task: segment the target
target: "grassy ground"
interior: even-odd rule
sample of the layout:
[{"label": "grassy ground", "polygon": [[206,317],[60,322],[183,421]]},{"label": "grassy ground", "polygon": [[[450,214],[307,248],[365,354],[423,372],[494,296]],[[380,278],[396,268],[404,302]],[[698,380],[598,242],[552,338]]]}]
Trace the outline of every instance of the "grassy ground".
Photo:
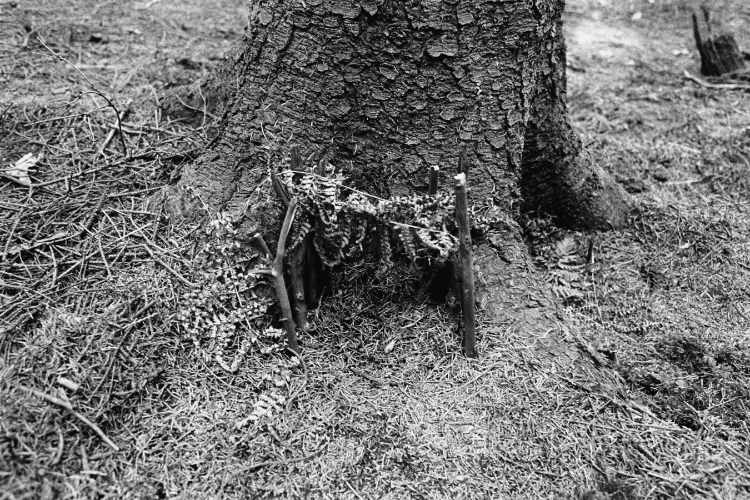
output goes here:
[{"label": "grassy ground", "polygon": [[[244,2],[225,0],[206,10],[202,2],[89,2],[79,0],[29,6],[0,3],[0,163],[3,167],[29,152],[45,155],[30,172],[33,182],[48,184],[34,191],[0,179],[0,492],[6,498],[303,496],[336,498],[469,497],[558,498],[746,498],[750,493],[750,460],[747,423],[750,380],[750,224],[750,106],[747,92],[708,89],[683,78],[684,69],[697,73],[686,6],[678,1],[570,1],[568,20],[571,114],[591,152],[636,197],[640,207],[626,230],[592,235],[560,231],[544,221],[528,222],[540,271],[561,300],[550,336],[566,347],[551,355],[512,322],[482,323],[479,361],[458,356],[453,317],[447,312],[408,300],[359,300],[357,289],[334,295],[314,314],[315,334],[305,337],[305,366],[296,366],[275,352],[272,342],[259,338],[235,374],[226,372],[206,353],[207,338],[195,345],[175,329],[185,283],[197,276],[181,255],[195,244],[194,227],[169,227],[143,204],[202,143],[204,131],[171,122],[155,111],[157,96],[170,86],[193,81],[209,70],[242,32]],[[750,8],[737,1],[727,21],[749,48]],[[117,114],[100,93],[125,115],[127,159],[118,137],[100,152]],[[87,419],[120,450],[116,451],[75,414]],[[584,261],[591,240],[594,264]]]}]

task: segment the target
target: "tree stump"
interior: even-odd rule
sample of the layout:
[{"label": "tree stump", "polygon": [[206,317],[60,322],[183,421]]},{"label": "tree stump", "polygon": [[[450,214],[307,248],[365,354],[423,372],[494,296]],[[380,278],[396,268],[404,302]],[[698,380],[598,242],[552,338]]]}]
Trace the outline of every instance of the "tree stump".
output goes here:
[{"label": "tree stump", "polygon": [[701,73],[706,76],[719,76],[729,73],[739,72],[745,69],[745,63],[743,55],[733,35],[726,33],[714,35],[711,25],[710,13],[706,7],[702,5],[702,23],[697,13],[692,13],[693,28],[696,45],[701,57]]}]

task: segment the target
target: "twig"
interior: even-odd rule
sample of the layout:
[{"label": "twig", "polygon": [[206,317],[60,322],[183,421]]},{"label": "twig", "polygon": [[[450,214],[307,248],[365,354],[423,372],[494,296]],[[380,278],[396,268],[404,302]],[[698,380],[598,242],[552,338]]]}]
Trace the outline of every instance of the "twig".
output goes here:
[{"label": "twig", "polygon": [[156,255],[149,247],[148,242],[140,245],[143,249],[144,248],[154,261],[158,263],[171,274],[181,282],[185,285],[191,288],[197,286],[188,280]]},{"label": "twig", "polygon": [[283,184],[279,179],[277,173],[272,173],[271,176],[272,187],[285,208],[288,207],[290,197],[288,192],[286,188]]},{"label": "twig", "polygon": [[[307,306],[305,296],[305,282],[304,275],[307,246],[310,241],[306,238],[294,251],[289,262],[291,268],[289,272],[294,302],[294,309],[296,326],[303,330],[307,328]],[[273,187],[277,194],[284,204],[286,208],[289,204],[289,195],[288,191],[278,178],[275,173],[272,177]],[[295,145],[290,152],[290,165],[293,170],[302,170],[302,161],[298,149]]]},{"label": "twig", "polygon": [[[289,206],[290,196],[287,189],[278,177],[278,173],[272,173],[271,178],[273,188],[285,208]],[[292,147],[290,153],[290,165],[293,170],[301,170],[302,161],[297,147]]]},{"label": "twig", "polygon": [[[468,212],[468,200],[466,186],[466,174],[462,172],[455,176],[456,210],[456,216],[459,232],[459,251],[460,261],[463,335],[463,351],[466,356],[473,357],[477,356],[475,345],[474,283],[472,245]],[[469,167],[464,164],[464,168]]]},{"label": "twig", "polygon": [[469,387],[476,382],[481,378],[497,369],[498,366],[502,364],[502,362],[496,362],[489,366],[489,367],[473,377],[471,379],[457,387],[450,387],[443,390],[437,393],[437,395],[440,395],[452,392],[456,392],[461,391]]},{"label": "twig", "polygon": [[51,465],[56,465],[60,462],[64,448],[64,439],[63,434],[59,427],[57,427],[58,441],[58,446],[54,456],[52,458],[49,463]]},{"label": "twig", "polygon": [[124,134],[122,132],[122,125],[120,117],[120,112],[117,107],[110,98],[97,88],[84,72],[73,63],[64,57],[52,50],[37,33],[37,39],[43,47],[55,57],[71,66],[79,73],[89,86],[93,92],[103,98],[110,108],[111,107],[115,113],[117,121],[117,127],[120,132],[119,136],[125,157],[129,156]]},{"label": "twig", "polygon": [[349,370],[356,375],[372,383],[378,387],[384,385],[383,382],[372,376],[366,373],[351,366],[347,366]]},{"label": "twig", "polygon": [[118,166],[122,163],[118,161],[118,162],[111,163],[89,170],[70,174],[50,180],[32,184],[32,188],[39,188],[48,186],[54,184],[64,182],[69,182],[73,179],[81,176],[94,174],[104,170],[116,166]]},{"label": "twig", "polygon": [[[129,108],[131,104],[129,100],[125,105],[124,109],[119,112],[117,118],[117,124],[111,128],[107,136],[99,148],[97,154],[95,155],[95,159],[103,154],[105,150],[114,137],[118,130],[122,135],[122,121],[126,117],[130,110]],[[124,151],[126,157],[128,156],[126,148]]]},{"label": "twig", "polygon": [[282,318],[287,334],[287,340],[289,347],[295,354],[299,355],[299,348],[296,335],[296,326],[293,317],[290,303],[286,288],[283,269],[285,253],[286,242],[291,226],[293,220],[296,213],[297,203],[296,199],[292,198],[289,203],[282,226],[277,246],[276,255],[273,262],[271,270],[271,274],[274,279],[274,285],[282,312]]},{"label": "twig", "polygon": [[469,165],[468,155],[466,149],[463,147],[459,155],[458,172],[465,174],[468,178],[470,163]]},{"label": "twig", "polygon": [[[19,213],[17,217],[15,217],[14,221],[6,240],[3,250],[2,255],[0,255],[0,261],[6,261],[9,250],[11,241],[13,240],[13,236],[19,224],[23,214],[22,210],[19,209]],[[31,192],[29,192],[25,202],[27,205],[31,198]]]},{"label": "twig", "polygon": [[270,258],[272,255],[270,250],[267,244],[260,233],[255,233],[252,238],[254,240],[258,243],[258,245],[263,252],[264,252],[266,256]]},{"label": "twig", "polygon": [[60,232],[46,238],[37,240],[37,241],[23,245],[14,245],[3,252],[7,256],[11,256],[32,250],[42,246],[58,243],[75,237],[75,235],[71,235],[66,232]]},{"label": "twig", "polygon": [[[97,387],[91,394],[88,399],[89,402],[93,399],[93,395],[96,394],[108,378],[111,370],[118,355],[130,333],[136,325],[148,321],[160,313],[154,312],[144,317],[138,318],[127,325],[121,328],[124,332],[122,337],[115,350],[110,357],[104,374]],[[95,416],[97,418],[103,413],[106,402],[110,400],[112,388],[112,384],[110,382],[106,395],[100,399],[99,407]],[[140,314],[151,306],[155,301],[151,301],[134,314],[136,315]]]},{"label": "twig", "polygon": [[97,202],[97,203],[93,210],[89,211],[89,212],[83,224],[82,223],[82,228],[79,234],[84,237],[84,233],[90,233],[94,220],[96,216],[100,211],[106,197],[102,195]]},{"label": "twig", "polygon": [[[205,103],[205,98],[203,99],[204,105],[201,109],[190,105],[187,103],[177,95],[174,96],[180,104],[187,109],[197,112],[201,113],[203,116],[203,120],[201,124],[201,128],[205,128],[205,118],[209,117],[216,121],[220,120],[221,118],[207,111]],[[200,93],[200,85],[198,89]]]},{"label": "twig", "polygon": [[438,185],[438,177],[440,169],[438,165],[433,165],[430,170],[429,184],[428,193],[429,195],[433,196],[437,193]]},{"label": "twig", "polygon": [[281,460],[272,460],[261,462],[256,463],[248,466],[248,470],[252,471],[269,466],[282,465],[307,461],[319,455],[321,451],[320,450],[305,456],[300,457]]},{"label": "twig", "polygon": [[386,385],[394,387],[401,387],[397,382],[391,380],[387,381],[382,381],[370,375],[363,371],[351,366],[347,366],[349,370],[356,375],[367,380],[376,386],[379,387]]},{"label": "twig", "polygon": [[80,388],[80,384],[77,383],[67,378],[68,377],[58,376],[56,381],[58,385],[62,386],[73,392],[77,392]]},{"label": "twig", "polygon": [[295,248],[291,256],[289,273],[294,301],[295,320],[298,327],[304,331],[307,327],[307,305],[305,295],[305,282],[304,278],[305,262],[307,247],[307,237],[303,242]]},{"label": "twig", "polygon": [[[697,16],[694,11],[691,16],[692,20],[693,32],[697,50],[702,53],[703,49],[703,43],[701,35]],[[708,29],[710,29],[710,24],[707,25]],[[704,15],[706,12],[704,10]]]},{"label": "twig", "polygon": [[590,344],[583,339],[581,335],[577,334],[574,336],[577,344],[580,349],[587,353],[594,362],[596,366],[608,366],[607,360],[603,358],[599,352]]},{"label": "twig", "polygon": [[68,402],[35,389],[22,386],[18,386],[22,389],[50,403],[67,410],[72,413],[75,417],[87,426],[93,431],[109,446],[116,452],[120,451],[120,448],[94,423],[78,412],[73,409],[72,405]]},{"label": "twig", "polygon": [[139,315],[143,313],[154,304],[154,301],[150,301],[134,313],[133,313],[131,317],[136,317],[136,319],[128,324],[118,328],[119,331],[123,331],[122,338],[113,352],[109,354],[105,368],[105,370],[99,382],[90,395],[87,402],[90,402],[105,382],[109,375],[109,373],[113,366],[114,362],[131,331],[133,327],[151,317],[157,313],[153,313],[145,317],[139,317]]},{"label": "twig", "polygon": [[692,75],[689,71],[685,70],[684,73],[684,77],[706,88],[712,89],[723,90],[750,90],[750,84],[731,84],[727,83],[721,84],[708,82],[696,76]]},{"label": "twig", "polygon": [[322,296],[322,289],[324,278],[324,273],[320,259],[314,247],[312,237],[307,237],[304,242],[305,252],[304,280],[305,294],[305,298],[312,303],[318,302]]},{"label": "twig", "polygon": [[403,227],[426,231],[430,233],[441,234],[449,237],[450,238],[456,238],[450,232],[440,229],[433,229],[429,227],[425,227],[404,223],[388,220],[384,222],[399,227]]}]

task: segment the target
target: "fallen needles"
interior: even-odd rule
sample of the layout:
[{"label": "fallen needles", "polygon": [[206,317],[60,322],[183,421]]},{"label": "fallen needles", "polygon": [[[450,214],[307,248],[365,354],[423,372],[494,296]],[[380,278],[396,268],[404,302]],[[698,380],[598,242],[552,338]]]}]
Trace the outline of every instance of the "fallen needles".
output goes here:
[{"label": "fallen needles", "polygon": [[278,466],[307,461],[319,455],[322,450],[320,450],[301,457],[279,460],[271,460],[257,463],[249,465],[248,468],[249,471],[254,471],[258,469],[273,466]]},{"label": "fallen needles", "polygon": [[87,426],[93,431],[111,448],[117,452],[121,449],[104,433],[99,426],[75,410],[69,402],[34,389],[23,386],[18,386],[23,390],[52,404],[62,408],[70,412],[79,420]]},{"label": "fallen needles", "polygon": [[182,283],[187,286],[192,288],[196,286],[196,285],[188,280],[159,257],[153,252],[148,243],[141,244],[141,246],[152,258],[155,262],[159,264],[166,270]]},{"label": "fallen needles", "polygon": [[[109,354],[105,369],[100,381],[92,392],[92,395],[97,394],[107,378],[116,358],[134,326],[154,316],[159,313],[153,313],[144,317],[140,315],[143,313],[153,305],[153,300],[142,307],[132,315],[135,319],[128,324],[118,328],[118,330],[122,332],[122,337],[113,352]],[[89,401],[92,399],[90,396]]]},{"label": "fallen needles", "polygon": [[399,384],[393,381],[382,381],[370,375],[363,371],[357,369],[351,366],[347,366],[349,370],[356,375],[370,382],[377,387],[381,387],[385,385],[389,385],[395,387],[399,386]]}]

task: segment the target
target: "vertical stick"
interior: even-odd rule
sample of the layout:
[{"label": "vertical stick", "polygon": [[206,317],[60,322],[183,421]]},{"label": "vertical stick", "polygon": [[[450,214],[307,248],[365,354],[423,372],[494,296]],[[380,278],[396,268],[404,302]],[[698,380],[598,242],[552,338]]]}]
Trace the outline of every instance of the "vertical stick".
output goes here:
[{"label": "vertical stick", "polygon": [[459,154],[458,172],[465,174],[468,178],[469,170],[469,164],[468,155],[465,148],[462,148]]},{"label": "vertical stick", "polygon": [[[289,275],[292,291],[296,326],[302,330],[306,330],[307,318],[307,305],[305,299],[305,282],[304,275],[306,263],[306,248],[308,244],[308,237],[294,251],[291,256],[289,264],[290,264]],[[297,146],[292,146],[290,153],[290,168],[294,171],[301,171],[302,167],[302,160]]]},{"label": "vertical stick", "polygon": [[299,150],[298,146],[292,146],[290,152],[290,169],[297,171],[301,171],[302,165],[302,159]]},{"label": "vertical stick", "polygon": [[296,326],[294,320],[284,278],[284,262],[286,241],[296,212],[296,199],[292,198],[289,203],[283,223],[277,246],[276,254],[272,264],[271,273],[274,280],[274,286],[282,313],[282,317],[287,335],[287,341],[289,348],[297,354],[299,354],[299,348],[296,335]]},{"label": "vertical stick", "polygon": [[693,32],[696,45],[698,51],[703,55],[703,43],[700,31],[699,23],[698,18],[695,12],[693,12],[692,15]]},{"label": "vertical stick", "polygon": [[320,298],[325,278],[323,273],[322,264],[313,244],[312,237],[309,234],[305,241],[305,257],[304,280],[304,292],[308,304],[317,304]]},{"label": "vertical stick", "polygon": [[304,331],[307,329],[307,305],[305,295],[305,281],[304,277],[305,271],[305,260],[308,240],[306,237],[303,242],[298,245],[291,255],[289,274],[293,296],[294,306],[295,320],[297,327]]},{"label": "vertical stick", "polygon": [[473,357],[477,356],[475,345],[475,334],[474,285],[473,264],[472,245],[468,212],[468,201],[466,183],[466,174],[462,172],[455,176],[456,210],[456,215],[459,231],[459,248],[463,329],[463,351],[466,356]]},{"label": "vertical stick", "polygon": [[437,192],[438,186],[438,182],[439,166],[433,165],[430,171],[429,183],[428,194],[434,196]]}]

